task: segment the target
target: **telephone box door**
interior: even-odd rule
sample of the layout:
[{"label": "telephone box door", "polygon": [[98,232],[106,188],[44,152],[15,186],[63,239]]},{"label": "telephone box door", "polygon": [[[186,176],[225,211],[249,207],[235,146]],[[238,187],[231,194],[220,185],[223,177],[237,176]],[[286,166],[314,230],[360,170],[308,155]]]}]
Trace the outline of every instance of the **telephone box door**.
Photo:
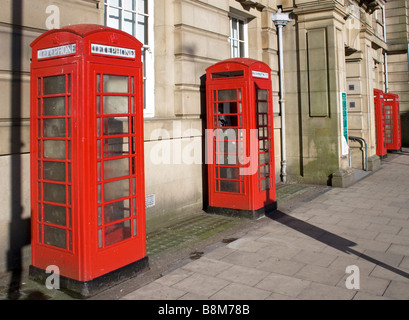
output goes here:
[{"label": "telephone box door", "polygon": [[378,156],[382,158],[386,156],[387,154],[386,142],[385,121],[384,97],[384,92],[378,89],[374,89],[375,116],[376,134],[376,152]]},{"label": "telephone box door", "polygon": [[259,80],[255,80],[254,88],[255,114],[253,117],[257,131],[258,145],[257,149],[258,155],[258,167],[256,179],[254,179],[254,184],[253,188],[258,191],[254,193],[255,207],[269,206],[276,201],[275,178],[274,149],[274,134],[272,100],[272,91],[270,82]]},{"label": "telephone box door", "polygon": [[[76,169],[73,160],[72,146],[77,134],[73,129],[72,112],[77,107],[77,64],[67,64],[59,67],[52,67],[45,70],[33,70],[31,79],[35,82],[32,86],[36,100],[34,117],[38,120],[31,122],[31,135],[37,139],[31,141],[32,158],[31,165],[32,186],[32,202],[37,204],[32,206],[32,237],[38,245],[32,245],[32,257],[35,265],[45,268],[52,264],[61,266],[67,276],[78,277],[78,256],[74,253],[78,252],[78,221],[72,211],[77,205],[73,192],[73,173]],[[43,257],[49,256],[52,251],[52,258],[47,260],[46,265],[42,265],[44,261]]]},{"label": "telephone box door", "polygon": [[400,117],[399,96],[395,94],[391,93],[384,93],[385,100],[384,104],[385,114],[385,124],[386,142],[386,146],[387,150],[394,151],[399,151],[401,148],[401,128]]},{"label": "telephone box door", "polygon": [[144,195],[143,177],[141,177],[139,156],[143,153],[142,144],[137,142],[137,138],[143,135],[141,126],[139,124],[142,119],[142,112],[139,108],[140,104],[136,102],[142,94],[137,82],[139,69],[93,64],[89,73],[92,78],[94,96],[95,114],[92,127],[96,138],[95,148],[92,153],[96,164],[96,197],[95,201],[97,216],[95,222],[95,231],[94,235],[96,251],[95,258],[95,273],[102,269],[111,269],[118,265],[125,265],[132,261],[136,261],[146,256],[144,217],[143,213]]},{"label": "telephone box door", "polygon": [[[247,93],[245,90],[245,82],[233,84],[225,84],[218,86],[210,86],[209,90],[208,99],[213,107],[211,111],[208,115],[208,121],[211,135],[208,137],[209,155],[208,163],[213,164],[209,168],[212,182],[209,187],[213,196],[210,203],[211,207],[215,203],[223,203],[227,206],[240,208],[247,205],[248,186],[245,182],[245,176],[240,173],[245,168],[246,148],[246,139],[248,139],[246,130],[247,116],[243,111],[243,107],[247,102]],[[229,199],[225,198],[228,193]]]}]

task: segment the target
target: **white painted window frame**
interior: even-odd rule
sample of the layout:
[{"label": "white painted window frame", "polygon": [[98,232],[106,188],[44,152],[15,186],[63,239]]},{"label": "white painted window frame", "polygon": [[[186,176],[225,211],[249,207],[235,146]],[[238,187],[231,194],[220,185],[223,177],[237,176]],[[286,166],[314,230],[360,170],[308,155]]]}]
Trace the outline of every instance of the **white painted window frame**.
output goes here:
[{"label": "white painted window frame", "polygon": [[[235,14],[229,13],[230,32],[229,41],[230,45],[231,55],[232,58],[243,57],[248,57],[248,19],[241,16]],[[240,32],[239,30],[240,26],[239,21],[243,22],[243,39],[240,39]],[[233,37],[233,30],[234,24],[236,24],[238,32],[238,37]],[[238,44],[238,56],[236,53],[233,44],[235,40]],[[243,43],[243,52],[241,52],[240,45],[240,43]]]}]

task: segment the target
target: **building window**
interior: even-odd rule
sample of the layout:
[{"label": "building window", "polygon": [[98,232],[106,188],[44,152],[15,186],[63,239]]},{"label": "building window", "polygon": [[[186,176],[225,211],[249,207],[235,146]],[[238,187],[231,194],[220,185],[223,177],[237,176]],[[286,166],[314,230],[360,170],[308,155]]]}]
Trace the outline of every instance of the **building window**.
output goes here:
[{"label": "building window", "polygon": [[248,57],[247,29],[247,20],[239,17],[230,15],[230,35],[229,39],[231,51],[231,58],[244,57]]},{"label": "building window", "polygon": [[153,4],[154,0],[104,0],[105,18],[105,25],[117,29],[127,32],[138,39],[143,45],[142,51],[143,75],[144,101],[144,117],[154,117],[154,75],[153,32]]}]

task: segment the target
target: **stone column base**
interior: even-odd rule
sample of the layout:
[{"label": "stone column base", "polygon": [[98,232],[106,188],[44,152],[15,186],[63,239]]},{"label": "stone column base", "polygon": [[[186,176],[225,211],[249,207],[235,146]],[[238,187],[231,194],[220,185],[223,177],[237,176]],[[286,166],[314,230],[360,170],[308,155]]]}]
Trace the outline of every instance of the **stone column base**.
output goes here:
[{"label": "stone column base", "polygon": [[332,176],[331,183],[333,187],[343,188],[347,188],[355,182],[355,175],[353,170],[351,169],[339,169],[338,171],[332,174]]},{"label": "stone column base", "polygon": [[379,156],[375,155],[368,158],[368,171],[374,171],[372,172],[379,170],[381,167],[381,160]]}]

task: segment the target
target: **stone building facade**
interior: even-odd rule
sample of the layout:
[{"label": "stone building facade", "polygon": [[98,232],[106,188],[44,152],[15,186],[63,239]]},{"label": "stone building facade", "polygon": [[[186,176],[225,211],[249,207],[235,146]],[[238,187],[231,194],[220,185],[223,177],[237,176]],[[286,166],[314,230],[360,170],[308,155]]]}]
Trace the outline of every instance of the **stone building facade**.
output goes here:
[{"label": "stone building facade", "polygon": [[[202,209],[207,197],[204,154],[205,104],[205,70],[217,62],[233,57],[247,57],[264,61],[272,68],[276,181],[296,182],[347,186],[355,180],[352,168],[362,169],[362,152],[358,143],[349,141],[351,148],[351,162],[345,143],[343,123],[348,123],[349,134],[361,137],[368,143],[369,170],[376,170],[381,164],[376,152],[373,88],[386,90],[385,66],[389,67],[389,90],[401,94],[402,112],[409,112],[406,102],[407,71],[407,34],[392,22],[394,16],[400,16],[406,28],[407,1],[391,0],[386,3],[382,0],[258,0],[121,0],[0,0],[0,37],[2,57],[0,71],[0,91],[2,95],[0,111],[0,187],[0,203],[3,209],[0,213],[0,272],[17,266],[23,259],[27,265],[30,252],[29,151],[30,43],[47,29],[82,23],[99,24],[119,28],[136,36],[143,44],[145,107],[145,170],[147,205],[147,228],[151,230],[177,216]],[[271,18],[278,12],[285,14],[288,20],[281,24]],[[279,28],[282,28],[282,64],[280,69]],[[399,39],[399,43],[389,43],[389,39]]]},{"label": "stone building facade", "polygon": [[409,8],[409,2],[404,0],[388,0],[385,6],[386,37],[386,41],[388,45],[387,56],[388,81],[387,90],[398,94],[400,99],[402,133],[402,145],[409,148],[409,73],[408,64],[409,24],[408,18]]}]

